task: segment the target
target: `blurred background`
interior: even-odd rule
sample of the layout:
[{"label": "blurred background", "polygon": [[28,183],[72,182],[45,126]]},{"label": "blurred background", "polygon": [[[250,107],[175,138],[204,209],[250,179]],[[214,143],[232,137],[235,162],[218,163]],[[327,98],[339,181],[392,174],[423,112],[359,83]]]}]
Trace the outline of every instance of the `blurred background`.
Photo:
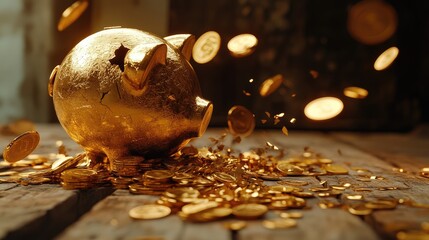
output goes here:
[{"label": "blurred background", "polygon": [[[285,125],[290,129],[357,130],[409,130],[419,124],[429,122],[429,14],[429,1],[379,0],[248,0],[88,0],[88,6],[80,17],[66,29],[58,32],[57,25],[64,10],[76,1],[70,0],[1,0],[0,8],[0,125],[21,119],[26,119],[36,122],[57,122],[51,99],[48,95],[47,86],[50,72],[78,42],[89,35],[110,26],[130,27],[152,32],[162,37],[178,33],[191,33],[198,37],[208,31],[217,31],[222,38],[219,52],[213,60],[203,65],[190,60],[200,80],[204,98],[214,101],[214,113],[210,126],[226,126],[228,110],[235,105],[243,105],[254,113],[257,127],[264,128],[280,128]],[[338,116],[322,121],[311,120],[304,113],[304,108],[311,100],[326,96],[336,97],[342,101],[344,108]],[[231,55],[227,47],[228,40],[241,33],[251,33],[257,37],[258,43],[253,53],[248,56],[238,58]],[[374,62],[385,50],[394,46],[399,49],[399,55],[390,66],[381,71],[374,70]],[[281,86],[269,96],[263,97],[259,94],[260,84],[279,73],[283,79]],[[351,86],[359,87],[368,91],[368,96],[356,98],[345,95],[344,89]],[[278,123],[272,120],[272,115],[284,113]]]}]

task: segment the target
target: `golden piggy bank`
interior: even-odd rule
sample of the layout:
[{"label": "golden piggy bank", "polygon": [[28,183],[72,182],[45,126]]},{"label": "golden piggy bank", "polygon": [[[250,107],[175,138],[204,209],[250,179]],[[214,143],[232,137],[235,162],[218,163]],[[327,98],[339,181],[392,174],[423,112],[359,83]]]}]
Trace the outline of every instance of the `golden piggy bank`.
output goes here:
[{"label": "golden piggy bank", "polygon": [[61,124],[72,139],[82,146],[91,158],[101,158],[107,156],[109,160],[124,161],[131,156],[156,157],[170,155],[181,149],[192,138],[201,136],[205,132],[212,114],[212,103],[202,98],[197,77],[189,62],[195,37],[187,34],[169,36],[163,39],[149,33],[134,29],[115,28],[103,30],[88,37],[76,45],[67,55],[59,66],[55,67],[51,75],[48,88],[50,94],[53,98],[56,113]]}]

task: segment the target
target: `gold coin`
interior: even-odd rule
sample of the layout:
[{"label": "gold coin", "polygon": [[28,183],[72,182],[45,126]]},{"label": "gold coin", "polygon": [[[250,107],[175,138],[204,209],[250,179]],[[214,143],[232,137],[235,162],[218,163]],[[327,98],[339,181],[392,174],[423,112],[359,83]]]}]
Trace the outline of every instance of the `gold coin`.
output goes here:
[{"label": "gold coin", "polygon": [[334,174],[348,174],[348,170],[344,167],[339,165],[333,164],[329,164],[325,166],[324,165],[325,170],[329,173]]},{"label": "gold coin", "polygon": [[379,55],[374,63],[374,69],[378,71],[381,71],[385,69],[391,65],[397,57],[399,53],[399,49],[396,47],[391,47],[389,48]]},{"label": "gold coin", "polygon": [[227,47],[231,54],[235,57],[244,57],[249,55],[253,53],[258,43],[258,40],[254,35],[250,34],[241,34],[234,37],[228,42]]},{"label": "gold coin", "polygon": [[253,131],[255,127],[255,121],[253,113],[251,112],[246,108],[242,106],[234,106],[229,110],[228,115],[228,127],[232,134],[237,135],[246,136],[250,135]]},{"label": "gold coin", "polygon": [[65,29],[77,20],[87,8],[88,6],[88,0],[80,0],[75,2],[64,11],[58,23],[57,28],[59,31],[63,31]]},{"label": "gold coin", "polygon": [[242,204],[235,206],[232,210],[232,214],[238,218],[247,219],[255,219],[261,217],[268,211],[268,207],[264,205],[261,204],[251,203],[243,204]]},{"label": "gold coin", "polygon": [[169,207],[161,205],[153,204],[146,204],[148,205],[143,205],[132,208],[129,212],[129,216],[134,219],[157,219],[162,218],[167,216],[171,213],[171,209]]},{"label": "gold coin", "polygon": [[279,74],[267,79],[260,85],[259,92],[262,97],[265,97],[270,95],[274,92],[280,87],[284,80],[283,75]]},{"label": "gold coin", "polygon": [[224,223],[224,227],[230,230],[234,231],[238,231],[246,227],[247,225],[248,224],[244,221],[231,221]]},{"label": "gold coin", "polygon": [[149,170],[151,171],[146,171],[143,176],[146,179],[154,180],[159,181],[164,181],[169,179],[173,177],[173,173],[171,171],[167,170]]},{"label": "gold coin", "polygon": [[425,167],[427,168],[422,168],[420,172],[420,174],[421,176],[429,178],[429,167]]},{"label": "gold coin", "polygon": [[343,90],[343,94],[348,97],[351,98],[359,99],[363,99],[367,97],[368,93],[368,92],[366,89],[358,87],[347,87]]},{"label": "gold coin", "polygon": [[209,202],[195,203],[188,204],[182,207],[182,211],[183,213],[188,215],[197,213],[208,209],[217,207],[219,204],[215,202],[211,201],[207,201]]},{"label": "gold coin", "polygon": [[397,233],[396,235],[396,239],[401,240],[429,240],[429,233],[422,231],[412,230],[414,231],[402,231]]},{"label": "gold coin", "polygon": [[361,204],[357,204],[359,205],[349,206],[348,205],[348,210],[351,214],[356,215],[365,216],[363,215],[368,215],[372,213],[372,209],[366,208],[365,205]]},{"label": "gold coin", "polygon": [[296,219],[304,217],[302,216],[304,215],[300,212],[282,212],[281,214],[280,212],[280,217],[283,218],[292,218]]},{"label": "gold coin", "polygon": [[213,31],[209,31],[200,36],[196,41],[193,47],[192,54],[195,61],[195,62],[202,64],[210,62],[217,54],[220,48],[221,41],[221,37],[220,36],[217,32]]},{"label": "gold coin", "polygon": [[265,220],[262,222],[263,226],[269,229],[282,229],[295,227],[297,224],[296,220],[288,218],[284,219],[285,218],[279,218],[277,219]]},{"label": "gold coin", "polygon": [[6,161],[10,163],[13,163],[25,158],[26,157],[33,152],[36,147],[37,147],[40,140],[40,136],[38,132],[36,131],[29,131],[24,133],[12,140],[4,150],[3,152],[3,156]]},{"label": "gold coin", "polygon": [[348,30],[352,37],[364,44],[372,45],[382,43],[391,37],[396,32],[397,24],[397,15],[395,9],[385,1],[377,0],[363,0],[352,6],[348,15]]},{"label": "gold coin", "polygon": [[307,104],[304,109],[304,113],[307,118],[314,120],[325,120],[333,118],[341,113],[344,107],[344,106],[343,102],[339,99],[334,97],[321,97],[323,98],[319,98],[315,99]]},{"label": "gold coin", "polygon": [[397,201],[395,200],[376,200],[374,201],[373,201],[365,203],[365,207],[369,209],[395,209],[397,205]]},{"label": "gold coin", "polygon": [[299,180],[281,180],[283,181],[278,181],[277,184],[283,185],[300,186],[304,186],[308,185],[308,182],[307,181]]}]

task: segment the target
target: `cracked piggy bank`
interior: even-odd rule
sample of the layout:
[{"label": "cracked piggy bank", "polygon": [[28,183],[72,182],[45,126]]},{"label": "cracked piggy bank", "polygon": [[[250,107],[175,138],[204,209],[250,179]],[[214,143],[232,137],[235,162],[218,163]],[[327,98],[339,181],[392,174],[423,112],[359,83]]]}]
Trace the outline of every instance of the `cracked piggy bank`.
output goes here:
[{"label": "cracked piggy bank", "polygon": [[187,34],[175,35],[163,38],[135,29],[115,28],[101,31],[90,36],[78,43],[67,55],[59,66],[55,67],[50,77],[48,89],[53,101],[59,121],[70,137],[84,148],[90,158],[103,158],[107,156],[110,160],[125,160],[131,156],[156,157],[171,155],[181,149],[192,138],[201,136],[205,132],[212,114],[212,103],[202,98],[197,77],[189,62],[195,37]]}]

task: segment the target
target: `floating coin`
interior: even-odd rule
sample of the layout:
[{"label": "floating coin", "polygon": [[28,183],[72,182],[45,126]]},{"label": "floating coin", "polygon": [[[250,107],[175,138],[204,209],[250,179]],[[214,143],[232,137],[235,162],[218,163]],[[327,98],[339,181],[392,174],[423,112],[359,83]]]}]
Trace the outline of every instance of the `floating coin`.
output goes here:
[{"label": "floating coin", "polygon": [[335,117],[342,112],[342,111],[344,107],[343,103],[340,99],[333,97],[323,97],[314,100],[307,104],[304,110],[305,115],[310,119],[315,120],[325,120],[330,119]]},{"label": "floating coin", "polygon": [[134,219],[157,219],[162,218],[167,216],[171,213],[171,209],[168,207],[162,205],[152,204],[146,204],[148,205],[143,205],[132,208],[129,212],[129,216]]},{"label": "floating coin", "polygon": [[58,23],[57,28],[59,31],[63,31],[65,29],[77,20],[87,8],[88,6],[88,0],[80,0],[75,2],[63,12],[61,17]]},{"label": "floating coin", "polygon": [[297,225],[296,220],[288,218],[279,218],[277,219],[265,220],[262,222],[263,226],[269,229],[282,229],[294,227]]},{"label": "floating coin", "polygon": [[221,39],[220,35],[216,32],[214,31],[210,31],[205,33],[198,38],[195,43],[192,51],[193,59],[198,63],[203,64],[209,62],[215,57],[219,50],[220,49]]},{"label": "floating coin", "polygon": [[368,93],[368,92],[366,89],[358,87],[347,87],[343,90],[343,94],[348,97],[351,98],[359,99],[363,99],[367,97]]},{"label": "floating coin", "polygon": [[253,53],[258,43],[258,40],[254,35],[250,34],[241,34],[234,37],[228,42],[227,47],[231,54],[235,57],[244,57],[249,55]]},{"label": "floating coin", "polygon": [[283,75],[279,74],[267,79],[260,85],[259,92],[262,97],[265,97],[270,95],[274,92],[280,87],[284,80]]},{"label": "floating coin", "polygon": [[232,214],[238,218],[247,219],[255,219],[263,216],[268,210],[267,206],[261,204],[251,203],[243,204],[242,204],[235,206],[232,210]]},{"label": "floating coin", "polygon": [[40,136],[38,132],[36,131],[29,131],[24,133],[17,137],[13,140],[9,144],[4,150],[3,152],[3,156],[5,160],[11,163],[13,163],[25,158],[26,157],[33,152],[36,147],[37,147],[40,140]]},{"label": "floating coin", "polygon": [[378,57],[374,63],[374,69],[378,71],[381,71],[385,69],[391,65],[397,57],[399,53],[399,49],[396,47],[390,47],[378,56]]},{"label": "floating coin", "polygon": [[350,10],[348,16],[348,30],[352,37],[358,41],[365,44],[372,45],[382,43],[391,37],[396,32],[397,24],[397,15],[395,9],[385,1],[373,0],[363,0],[353,5]]},{"label": "floating coin", "polygon": [[242,106],[234,106],[229,110],[228,115],[228,122],[229,130],[230,130],[232,134],[237,135],[246,136],[250,135],[253,131],[255,127],[255,121],[253,113],[251,112],[246,108]]}]

